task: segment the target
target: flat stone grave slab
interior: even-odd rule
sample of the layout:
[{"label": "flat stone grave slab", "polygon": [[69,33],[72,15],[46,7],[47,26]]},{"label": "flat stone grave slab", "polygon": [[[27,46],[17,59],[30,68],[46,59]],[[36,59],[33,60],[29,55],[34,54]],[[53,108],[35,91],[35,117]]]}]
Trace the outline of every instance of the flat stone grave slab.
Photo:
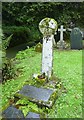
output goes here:
[{"label": "flat stone grave slab", "polygon": [[29,112],[26,117],[27,118],[38,118],[38,120],[40,120],[40,114],[35,113],[33,112]]},{"label": "flat stone grave slab", "polygon": [[12,106],[10,106],[5,110],[2,112],[2,118],[7,118],[5,119],[10,118],[20,118],[18,119],[23,118],[24,118],[24,115],[21,110],[18,109],[11,105]]},{"label": "flat stone grave slab", "polygon": [[[18,91],[15,95],[15,97],[22,98],[26,98],[31,101],[37,103],[39,105],[45,105],[43,106],[51,107],[53,103],[54,98],[51,96],[54,96],[55,98],[56,90],[52,89],[38,88],[34,86],[26,85],[24,85],[22,89]],[[52,100],[50,99],[53,98]]]}]

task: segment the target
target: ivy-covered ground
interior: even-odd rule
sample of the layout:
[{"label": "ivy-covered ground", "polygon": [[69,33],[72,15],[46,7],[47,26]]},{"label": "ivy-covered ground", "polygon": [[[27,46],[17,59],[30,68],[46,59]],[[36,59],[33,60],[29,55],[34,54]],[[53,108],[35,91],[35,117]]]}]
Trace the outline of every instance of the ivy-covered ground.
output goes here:
[{"label": "ivy-covered ground", "polygon": [[[82,116],[82,51],[80,50],[63,50],[65,51],[56,50],[55,48],[54,53],[53,66],[54,66],[53,70],[54,72],[53,74],[59,78],[61,78],[61,80],[63,84],[66,89],[66,93],[62,93],[58,98],[52,108],[53,109],[50,109],[40,108],[39,109],[37,105],[24,99],[17,102],[19,103],[16,104],[22,104],[20,103],[28,104],[28,106],[21,106],[20,108],[23,112],[26,117],[27,111],[33,109],[31,110],[42,112],[44,112],[48,114],[48,117],[53,118],[81,118]],[[25,51],[19,52],[16,57],[17,58],[14,58],[13,62],[15,70],[17,69],[18,71],[19,76],[15,79],[9,80],[2,85],[2,107],[6,106],[9,102],[9,98],[12,98],[17,90],[25,83],[26,80],[30,85],[32,81],[32,74],[36,73],[40,73],[41,67],[41,53],[35,52],[33,48],[30,49],[26,49]],[[0,92],[1,90],[1,85],[0,87]]]}]

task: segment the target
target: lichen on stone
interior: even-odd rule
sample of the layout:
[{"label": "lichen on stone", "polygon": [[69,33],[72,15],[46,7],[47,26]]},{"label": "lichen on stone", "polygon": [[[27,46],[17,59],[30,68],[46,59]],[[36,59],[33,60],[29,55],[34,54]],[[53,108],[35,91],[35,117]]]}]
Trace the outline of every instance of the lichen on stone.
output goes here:
[{"label": "lichen on stone", "polygon": [[41,33],[45,36],[46,36],[50,35],[55,34],[55,33],[57,29],[57,22],[52,18],[44,18],[44,20],[43,18],[39,24],[39,29]]}]

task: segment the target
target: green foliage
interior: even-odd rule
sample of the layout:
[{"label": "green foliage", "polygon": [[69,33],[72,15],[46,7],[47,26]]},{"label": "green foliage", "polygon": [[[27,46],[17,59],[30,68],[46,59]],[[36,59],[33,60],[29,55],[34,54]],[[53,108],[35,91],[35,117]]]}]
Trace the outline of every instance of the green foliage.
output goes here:
[{"label": "green foliage", "polygon": [[[66,93],[63,93],[55,102],[51,110],[47,108],[45,110],[44,108],[40,109],[43,112],[47,113],[48,117],[51,118],[81,118],[82,116],[82,66],[82,51],[75,50],[63,51],[55,50],[54,52],[54,56],[53,69],[54,73],[52,74],[56,75],[57,78],[60,78],[63,84],[66,89]],[[23,56],[25,56],[20,58],[19,54],[22,56],[21,52],[20,52],[16,55],[19,56],[16,60],[17,61],[19,61],[19,64],[15,64],[15,68],[20,69],[22,69],[22,74],[15,80],[9,80],[4,84],[2,86],[2,93],[3,91],[2,98],[2,106],[5,106],[8,102],[8,97],[14,96],[15,92],[20,89],[19,87],[23,88],[22,87],[26,80],[27,82],[28,80],[28,85],[31,81],[33,82],[32,78],[32,74],[35,73],[40,73],[41,65],[41,56],[40,52],[39,54],[33,50],[35,49],[27,49],[29,50],[25,50]],[[21,108],[26,116],[28,110],[39,110],[39,109],[36,104],[34,105],[34,104],[30,102],[29,105],[30,106],[21,106],[20,110]],[[28,101],[24,100],[25,101],[21,100],[19,104],[28,104]],[[60,85],[58,84],[59,86],[57,87],[60,87]],[[1,89],[1,85],[0,87]],[[23,51],[22,52],[23,54]]]},{"label": "green foliage", "polygon": [[4,3],[3,1],[2,5],[3,19],[3,24],[8,25],[15,25],[19,26],[22,25],[35,26],[33,25],[38,26],[38,24],[43,18],[48,17],[53,18],[60,24],[58,25],[65,24],[63,25],[68,25],[70,21],[72,21],[76,23],[76,25],[79,25],[84,26],[83,16],[84,6],[84,2],[79,2],[81,3],[73,2],[75,3],[70,2],[69,4],[66,2],[39,2],[41,3],[35,2],[21,2],[19,3],[15,2],[9,3],[11,2],[7,3]]},{"label": "green foliage", "polygon": [[23,44],[21,43],[26,43],[30,41],[31,34],[29,33],[31,33],[29,28],[24,26],[17,26],[19,27],[15,26],[10,26],[12,27],[9,26],[5,26],[7,27],[3,27],[3,33],[7,36],[11,34],[13,34],[12,39],[10,43],[11,48],[12,47],[16,45]]},{"label": "green foliage", "polygon": [[30,48],[32,49],[27,49],[24,51],[19,51],[16,56],[15,58],[18,60],[21,60],[27,58],[33,57],[38,53],[35,53],[34,48]]},{"label": "green foliage", "polygon": [[9,45],[10,42],[12,38],[13,34],[11,35],[4,40],[3,39],[2,50],[2,62],[3,60],[2,65],[2,74],[3,78],[2,79],[2,83],[9,79],[11,79],[15,77],[15,73],[12,63],[12,61],[6,57],[6,50]]},{"label": "green foliage", "polygon": [[2,83],[7,81],[8,80],[9,80],[15,77],[16,75],[16,73],[13,66],[12,62],[13,61],[7,58],[6,57],[4,62],[3,60],[2,69],[2,74],[3,78],[2,79]]},{"label": "green foliage", "polygon": [[42,44],[39,42],[35,47],[35,51],[38,52],[42,52]]},{"label": "green foliage", "polygon": [[10,42],[12,38],[13,34],[11,35],[4,40],[3,39],[2,48],[4,50],[6,50],[9,45]]},{"label": "green foliage", "polygon": [[[84,6],[84,2],[77,3],[77,2],[72,3],[72,2],[68,4],[67,2],[39,2],[41,3],[35,2],[19,2],[21,3],[13,2],[3,2],[2,5],[2,9],[3,23],[2,23],[5,27],[5,31],[3,26],[3,28],[3,29],[7,36],[14,33],[11,31],[16,31],[13,36],[12,40],[10,44],[10,46],[14,46],[20,44],[24,44],[22,43],[26,42],[28,43],[30,47],[34,45],[40,41],[41,38],[42,40],[42,35],[40,34],[39,27],[38,28],[39,23],[42,19],[47,17],[52,18],[56,20],[58,24],[58,27],[63,24],[66,27],[64,28],[71,27],[70,24],[72,22],[76,25],[74,26],[83,27],[84,25],[84,20],[83,16]],[[69,33],[67,31],[64,37],[65,42],[69,37]],[[14,28],[14,26],[15,26],[17,27]],[[9,28],[7,27],[8,25],[9,27]],[[11,25],[12,27],[10,27]]]},{"label": "green foliage", "polygon": [[0,25],[0,50],[2,50],[2,43],[3,33]]},{"label": "green foliage", "polygon": [[25,99],[19,99],[21,100],[17,101],[16,105],[20,105],[20,108],[23,112],[25,117],[27,115],[29,111],[33,111],[33,110],[37,112],[38,112],[38,106],[35,104],[31,102],[24,98]]},{"label": "green foliage", "polygon": [[39,42],[42,37],[42,34],[41,36],[40,31],[37,31],[39,30],[34,27],[31,27],[27,26],[29,27],[25,26],[3,26],[3,32],[5,35],[6,36],[10,36],[8,35],[13,34],[10,44],[10,47],[12,47],[16,45],[21,45],[19,44],[27,43],[27,45],[31,47],[36,45],[37,42],[38,44],[38,40]]},{"label": "green foliage", "polygon": [[31,26],[30,25],[31,33],[31,40],[34,41],[36,42],[34,43],[38,43],[38,42],[42,37],[42,36],[38,28],[39,27],[34,25],[33,27]]}]

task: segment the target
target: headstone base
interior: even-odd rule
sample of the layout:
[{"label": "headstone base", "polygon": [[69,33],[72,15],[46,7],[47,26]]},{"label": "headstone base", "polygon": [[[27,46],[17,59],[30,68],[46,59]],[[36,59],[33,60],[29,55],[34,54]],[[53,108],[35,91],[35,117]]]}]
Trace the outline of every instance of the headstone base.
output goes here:
[{"label": "headstone base", "polygon": [[57,48],[62,49],[66,49],[66,42],[65,41],[61,41],[61,40],[57,42]]}]

